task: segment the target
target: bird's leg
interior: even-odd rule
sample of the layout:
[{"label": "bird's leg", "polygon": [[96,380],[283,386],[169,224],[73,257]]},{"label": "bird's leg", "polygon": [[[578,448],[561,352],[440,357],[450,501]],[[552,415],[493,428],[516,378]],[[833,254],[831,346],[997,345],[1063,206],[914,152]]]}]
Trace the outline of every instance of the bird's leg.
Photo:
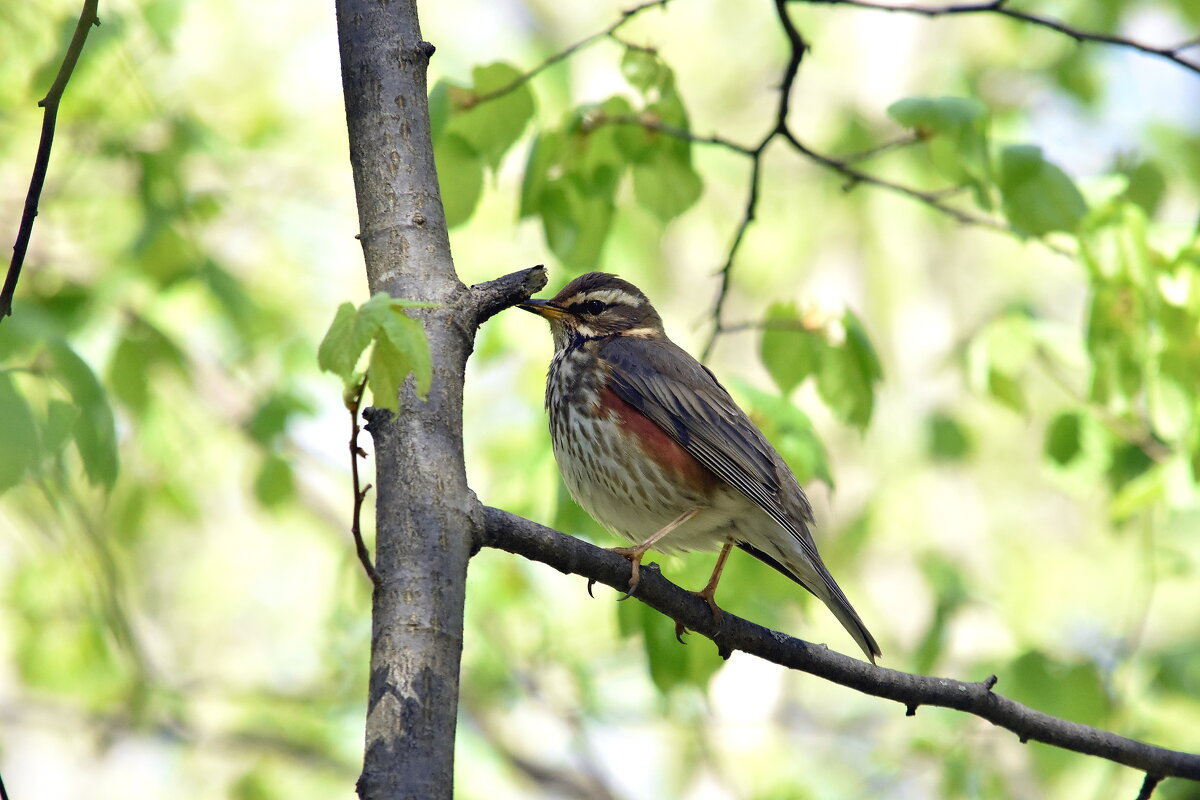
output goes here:
[{"label": "bird's leg", "polygon": [[[715,591],[734,542],[733,537],[727,538],[719,555],[716,564],[708,582],[700,591],[694,593],[708,604],[713,614],[714,622],[720,623],[722,612],[715,602]],[[683,624],[676,620],[676,637],[682,644],[682,635],[688,631]]]},{"label": "bird's leg", "polygon": [[611,548],[613,552],[628,558],[632,563],[632,571],[630,583],[626,594],[618,600],[628,599],[634,592],[640,580],[640,563],[646,552],[656,543],[661,540],[681,525],[687,522],[697,515],[703,509],[695,507],[682,514],[670,522],[643,542],[633,547]]}]

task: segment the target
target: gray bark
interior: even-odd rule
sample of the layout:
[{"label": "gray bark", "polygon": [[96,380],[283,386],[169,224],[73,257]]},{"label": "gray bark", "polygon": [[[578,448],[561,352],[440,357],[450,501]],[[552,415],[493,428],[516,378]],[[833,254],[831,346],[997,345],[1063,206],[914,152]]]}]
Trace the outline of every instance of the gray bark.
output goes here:
[{"label": "gray bark", "polygon": [[401,392],[399,415],[376,413],[368,416],[375,446],[377,526],[376,566],[380,579],[373,598],[372,648],[364,766],[357,788],[362,798],[451,798],[454,746],[466,571],[477,521],[465,474],[461,434],[462,379],[474,328],[451,322],[456,309],[469,294],[454,272],[434,164],[427,106],[426,69],[434,48],[422,40],[414,0],[391,2],[338,0],[336,6],[351,160],[359,214],[360,235],[370,291],[443,304],[422,314],[433,355],[434,381],[426,401],[418,400],[409,383]]}]

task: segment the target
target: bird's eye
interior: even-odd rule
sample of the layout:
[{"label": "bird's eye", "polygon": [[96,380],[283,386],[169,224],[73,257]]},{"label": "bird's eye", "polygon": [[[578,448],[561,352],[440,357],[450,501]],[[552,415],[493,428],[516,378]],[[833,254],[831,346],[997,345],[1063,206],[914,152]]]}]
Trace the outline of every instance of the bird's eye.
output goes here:
[{"label": "bird's eye", "polygon": [[587,313],[593,315],[597,315],[603,312],[606,308],[606,304],[599,300],[594,299],[583,303],[583,310]]}]

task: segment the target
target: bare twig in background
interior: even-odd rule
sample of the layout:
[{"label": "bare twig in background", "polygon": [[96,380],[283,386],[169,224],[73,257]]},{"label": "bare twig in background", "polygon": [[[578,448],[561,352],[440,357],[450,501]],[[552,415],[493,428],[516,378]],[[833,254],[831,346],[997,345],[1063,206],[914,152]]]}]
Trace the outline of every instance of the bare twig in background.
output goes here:
[{"label": "bare twig in background", "polygon": [[932,17],[983,13],[994,14],[1048,29],[1067,36],[1080,43],[1091,42],[1125,48],[1168,60],[1183,68],[1200,74],[1200,62],[1194,62],[1182,57],[1181,53],[1195,45],[1197,40],[1190,40],[1171,47],[1158,47],[1125,37],[1083,30],[1056,19],[1010,8],[1005,0],[989,0],[991,2],[955,4],[936,6],[903,5],[874,2],[866,0],[790,0],[812,4],[837,5],[892,12],[909,13]]},{"label": "bare twig in background", "polygon": [[0,295],[0,320],[12,314],[12,304],[31,236],[33,223],[38,211],[38,207],[48,168],[51,149],[54,137],[58,107],[67,84],[72,74],[91,28],[100,24],[97,14],[98,0],[85,0],[78,22],[62,63],[50,89],[38,105],[44,109],[42,129],[32,175],[9,268]]}]

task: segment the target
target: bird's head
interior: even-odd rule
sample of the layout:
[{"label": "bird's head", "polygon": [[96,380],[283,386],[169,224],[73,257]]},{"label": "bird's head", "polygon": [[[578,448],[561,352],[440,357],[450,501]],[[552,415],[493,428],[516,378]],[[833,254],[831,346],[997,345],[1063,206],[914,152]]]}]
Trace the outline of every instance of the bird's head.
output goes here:
[{"label": "bird's head", "polygon": [[661,319],[644,294],[632,284],[612,274],[592,271],[571,281],[551,300],[531,299],[517,306],[549,320],[556,349],[560,351],[576,340],[594,339],[610,336],[632,336],[642,338],[656,338],[665,336]]}]

